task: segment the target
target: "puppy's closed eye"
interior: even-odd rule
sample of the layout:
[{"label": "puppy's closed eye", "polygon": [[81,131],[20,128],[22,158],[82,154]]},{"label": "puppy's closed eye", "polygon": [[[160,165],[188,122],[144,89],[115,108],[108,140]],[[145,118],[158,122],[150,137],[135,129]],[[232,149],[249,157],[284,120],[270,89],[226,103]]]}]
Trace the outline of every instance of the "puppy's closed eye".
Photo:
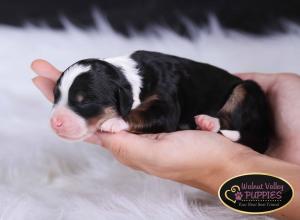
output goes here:
[{"label": "puppy's closed eye", "polygon": [[71,100],[72,100],[74,104],[78,104],[83,105],[89,103],[93,100],[91,96],[87,96],[89,95],[83,92],[78,92],[74,94],[71,98]]},{"label": "puppy's closed eye", "polygon": [[81,103],[83,103],[85,100],[85,96],[82,94],[77,94],[75,98],[76,102]]}]

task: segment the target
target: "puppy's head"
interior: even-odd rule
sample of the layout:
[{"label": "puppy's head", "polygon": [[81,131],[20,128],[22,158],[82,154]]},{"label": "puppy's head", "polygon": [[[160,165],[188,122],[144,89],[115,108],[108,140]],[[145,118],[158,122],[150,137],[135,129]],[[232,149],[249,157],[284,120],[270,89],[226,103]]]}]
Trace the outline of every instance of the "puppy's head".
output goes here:
[{"label": "puppy's head", "polygon": [[130,110],[133,102],[131,88],[129,83],[119,69],[107,62],[95,59],[85,59],[74,64],[64,71],[58,80],[54,92],[54,106],[50,122],[53,129],[60,137],[72,140],[81,140],[86,138],[95,132],[103,122],[111,118],[119,116],[125,116]]}]

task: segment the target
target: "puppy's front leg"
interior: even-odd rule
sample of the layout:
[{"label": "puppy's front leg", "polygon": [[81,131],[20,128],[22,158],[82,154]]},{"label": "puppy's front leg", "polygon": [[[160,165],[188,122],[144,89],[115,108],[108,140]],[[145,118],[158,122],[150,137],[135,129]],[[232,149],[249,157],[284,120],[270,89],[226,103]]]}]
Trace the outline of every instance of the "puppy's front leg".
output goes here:
[{"label": "puppy's front leg", "polygon": [[113,117],[103,122],[100,127],[100,131],[109,132],[114,133],[119,132],[123,130],[128,130],[129,126],[127,122],[126,122],[120,117]]},{"label": "puppy's front leg", "polygon": [[179,107],[173,102],[171,98],[169,100],[160,98],[156,95],[152,95],[147,98],[138,106],[134,109],[125,117],[125,121],[127,121],[129,126],[128,131],[135,133],[149,133],[170,132],[176,130],[179,118]]}]

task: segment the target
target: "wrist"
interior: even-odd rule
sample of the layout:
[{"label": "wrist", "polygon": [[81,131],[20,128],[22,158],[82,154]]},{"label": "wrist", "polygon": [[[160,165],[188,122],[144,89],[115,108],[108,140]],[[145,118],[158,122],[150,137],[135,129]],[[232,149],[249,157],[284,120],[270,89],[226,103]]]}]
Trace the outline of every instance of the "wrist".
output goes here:
[{"label": "wrist", "polygon": [[230,149],[226,149],[226,150],[220,158],[215,167],[211,168],[211,173],[203,184],[209,193],[217,195],[220,186],[227,180],[235,176],[236,176],[251,172],[255,172],[255,168],[254,165],[261,156],[262,155],[245,146],[235,143],[231,143]]}]

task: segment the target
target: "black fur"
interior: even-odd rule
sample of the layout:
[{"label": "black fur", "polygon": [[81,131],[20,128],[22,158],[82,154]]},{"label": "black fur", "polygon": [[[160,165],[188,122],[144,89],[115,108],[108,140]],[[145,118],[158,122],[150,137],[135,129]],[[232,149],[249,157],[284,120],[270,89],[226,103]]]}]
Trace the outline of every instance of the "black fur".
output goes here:
[{"label": "black fur", "polygon": [[241,80],[219,68],[206,64],[186,59],[154,52],[136,51],[131,57],[139,63],[139,68],[143,77],[143,87],[140,98],[143,100],[153,93],[158,93],[160,99],[168,102],[172,101],[172,106],[164,105],[165,108],[170,108],[167,112],[176,112],[179,117],[177,121],[178,126],[172,128],[173,131],[178,129],[181,125],[190,127],[188,128],[195,129],[194,116],[200,114],[215,115],[219,109],[221,109],[232,90]]},{"label": "black fur", "polygon": [[[143,51],[137,51],[130,56],[137,64],[142,81],[140,96],[141,104],[131,111],[133,100],[132,88],[120,69],[104,61],[93,59],[82,60],[77,64],[86,65],[91,65],[91,70],[87,73],[78,76],[74,81],[69,92],[69,106],[78,114],[87,119],[101,115],[106,107],[113,107],[129,124],[132,132],[141,133],[148,133],[169,132],[186,129],[196,129],[194,116],[204,114],[219,118],[221,123],[221,129],[238,130],[242,134],[239,142],[247,145],[259,152],[265,152],[268,142],[269,127],[268,118],[268,110],[264,94],[258,85],[252,81],[243,81],[237,77],[219,68],[187,59],[155,52]],[[230,104],[230,111],[224,107],[231,96],[236,96],[234,104]],[[77,102],[75,97],[81,93],[86,98],[81,102]],[[55,102],[60,98],[56,87],[55,92]]]}]

